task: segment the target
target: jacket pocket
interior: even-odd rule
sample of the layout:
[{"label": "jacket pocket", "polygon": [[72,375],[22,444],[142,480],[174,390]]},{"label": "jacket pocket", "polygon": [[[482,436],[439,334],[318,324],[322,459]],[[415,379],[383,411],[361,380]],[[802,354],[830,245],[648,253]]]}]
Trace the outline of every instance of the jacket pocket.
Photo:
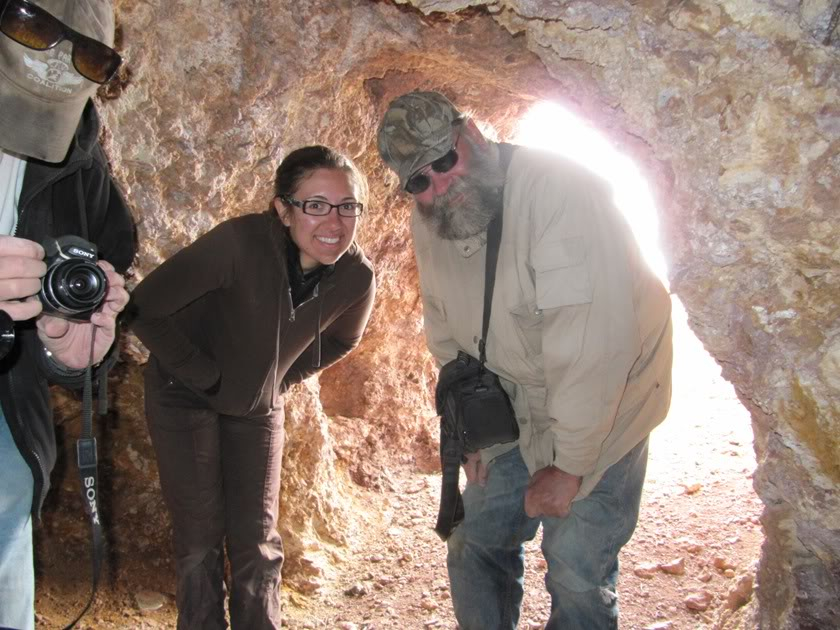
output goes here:
[{"label": "jacket pocket", "polygon": [[544,244],[538,249],[533,258],[533,263],[536,275],[536,301],[538,308],[543,309],[591,303],[592,299],[592,286],[588,268],[586,264],[586,252],[584,239],[580,237],[569,237]]},{"label": "jacket pocket", "polygon": [[447,321],[447,315],[444,301],[430,295],[424,299],[424,312],[427,310],[431,310],[432,318],[436,318],[443,322]]},{"label": "jacket pocket", "polygon": [[542,340],[543,318],[542,310],[538,307],[536,302],[531,302],[522,304],[510,310],[512,316],[515,323],[516,331],[520,341],[527,351],[530,359],[542,354]]},{"label": "jacket pocket", "polygon": [[194,409],[207,408],[209,405],[207,399],[194,391],[190,389],[175,377],[167,373],[163,368],[159,367],[158,372],[159,379],[156,389],[156,400],[157,404],[165,407],[176,408],[187,408]]}]

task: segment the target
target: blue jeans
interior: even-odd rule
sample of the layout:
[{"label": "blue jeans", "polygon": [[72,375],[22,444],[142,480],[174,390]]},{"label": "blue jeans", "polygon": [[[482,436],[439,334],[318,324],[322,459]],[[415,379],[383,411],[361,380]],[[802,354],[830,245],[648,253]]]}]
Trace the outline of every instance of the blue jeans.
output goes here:
[{"label": "blue jeans", "polygon": [[551,614],[545,630],[602,630],[618,628],[618,600],[616,590],[619,551],[630,538],[636,526],[647,461],[648,443],[646,438],[608,470],[595,488],[586,498],[573,502],[571,514],[565,518],[529,518],[524,512],[524,498],[530,476],[517,448],[491,461],[486,485],[469,484],[463,494],[465,518],[449,539],[447,563],[456,618],[461,630],[505,630],[517,628],[523,596],[524,543],[534,538],[539,526],[543,525],[542,551],[549,567],[544,581],[551,596]]},{"label": "blue jeans", "polygon": [[34,489],[34,481],[30,470],[20,454],[10,432],[5,417],[0,410],[0,628],[13,628],[17,630],[34,630],[34,577],[31,509]]}]

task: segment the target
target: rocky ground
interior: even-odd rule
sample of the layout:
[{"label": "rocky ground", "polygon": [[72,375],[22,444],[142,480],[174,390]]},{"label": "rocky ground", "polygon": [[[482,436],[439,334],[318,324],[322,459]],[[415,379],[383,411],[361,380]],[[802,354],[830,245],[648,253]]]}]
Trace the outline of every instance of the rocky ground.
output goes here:
[{"label": "rocky ground", "polygon": [[[755,465],[749,416],[738,402],[731,387],[719,378],[719,370],[684,324],[684,312],[675,312],[677,349],[673,406],[667,421],[652,434],[647,480],[639,525],[633,538],[621,553],[622,573],[619,585],[623,628],[638,630],[755,628],[752,620],[755,567],[763,537],[759,521],[761,506],[751,487],[751,476]],[[284,591],[287,626],[293,629],[337,628],[347,630],[394,628],[455,628],[445,569],[445,548],[432,530],[437,507],[439,476],[404,471],[388,491],[358,494],[358,509],[368,513],[368,525],[332,578],[311,594]],[[170,566],[164,561],[157,572],[122,570],[118,579],[106,579],[95,604],[77,628],[104,629],[170,628],[175,626],[174,587]],[[89,579],[84,547],[70,549],[59,537],[39,536],[38,629],[62,628],[86,600]],[[526,593],[520,628],[540,629],[548,615],[549,601],[541,580],[546,567],[536,540],[526,550]]]}]

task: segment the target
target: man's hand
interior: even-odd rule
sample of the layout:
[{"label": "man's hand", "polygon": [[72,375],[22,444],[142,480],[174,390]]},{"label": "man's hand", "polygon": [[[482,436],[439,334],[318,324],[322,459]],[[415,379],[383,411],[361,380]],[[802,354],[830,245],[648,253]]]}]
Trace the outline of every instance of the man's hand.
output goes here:
[{"label": "man's hand", "polygon": [[525,496],[525,510],[527,515],[532,518],[540,516],[565,517],[570,513],[571,503],[581,486],[581,477],[569,474],[553,466],[548,466],[537,471],[530,480]]},{"label": "man's hand", "polygon": [[38,334],[46,349],[50,351],[55,359],[66,367],[74,369],[83,369],[90,363],[91,336],[96,330],[92,362],[97,363],[103,359],[114,342],[117,316],[125,307],[129,300],[129,295],[125,288],[124,278],[116,272],[111,264],[105,261],[99,261],[97,265],[107,273],[108,289],[102,305],[90,318],[90,322],[74,322],[53,316],[42,314],[37,321]]},{"label": "man's hand", "polygon": [[43,261],[45,253],[41,245],[33,241],[3,234],[0,238],[0,309],[6,312],[14,321],[22,321],[32,319],[41,313],[42,305],[37,295],[41,287],[41,279],[48,269]]},{"label": "man's hand", "polygon": [[467,461],[462,464],[466,475],[468,484],[477,482],[481,486],[485,486],[487,478],[487,470],[481,459],[480,452],[473,452],[465,455]]}]

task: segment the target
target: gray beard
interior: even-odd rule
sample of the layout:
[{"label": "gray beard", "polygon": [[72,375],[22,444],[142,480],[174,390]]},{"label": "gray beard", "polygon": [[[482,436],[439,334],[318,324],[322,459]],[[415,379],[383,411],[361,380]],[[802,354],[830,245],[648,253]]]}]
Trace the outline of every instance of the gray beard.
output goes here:
[{"label": "gray beard", "polygon": [[503,204],[502,191],[505,175],[493,153],[470,142],[472,160],[469,172],[452,183],[446,193],[436,198],[431,205],[416,204],[418,211],[429,229],[445,240],[461,240],[485,232],[492,218],[501,213]]}]

